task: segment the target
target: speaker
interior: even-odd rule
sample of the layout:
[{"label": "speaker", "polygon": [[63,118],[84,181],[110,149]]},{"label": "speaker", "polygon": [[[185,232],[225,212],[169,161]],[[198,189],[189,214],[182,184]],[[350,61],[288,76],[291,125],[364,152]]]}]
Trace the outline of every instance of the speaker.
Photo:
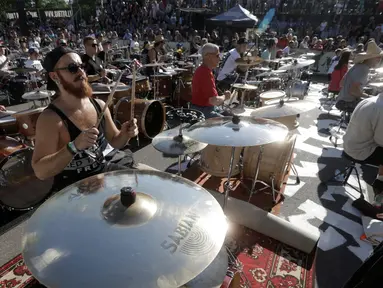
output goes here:
[{"label": "speaker", "polygon": [[25,0],[16,0],[16,9],[19,16],[19,23],[20,31],[22,36],[29,36],[29,28],[27,22],[27,17],[25,9]]}]

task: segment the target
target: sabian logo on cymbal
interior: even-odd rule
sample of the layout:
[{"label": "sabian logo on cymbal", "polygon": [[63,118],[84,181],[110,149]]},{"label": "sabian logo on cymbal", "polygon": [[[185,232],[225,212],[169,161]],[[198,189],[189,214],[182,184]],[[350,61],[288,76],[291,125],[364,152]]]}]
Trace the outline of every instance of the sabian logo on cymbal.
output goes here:
[{"label": "sabian logo on cymbal", "polygon": [[194,213],[188,213],[179,223],[174,231],[172,235],[168,235],[168,239],[161,243],[161,247],[173,254],[178,251],[184,254],[193,256],[197,256],[204,255],[208,253],[214,248],[214,244],[208,233],[204,229],[198,225],[195,225],[200,217]]}]

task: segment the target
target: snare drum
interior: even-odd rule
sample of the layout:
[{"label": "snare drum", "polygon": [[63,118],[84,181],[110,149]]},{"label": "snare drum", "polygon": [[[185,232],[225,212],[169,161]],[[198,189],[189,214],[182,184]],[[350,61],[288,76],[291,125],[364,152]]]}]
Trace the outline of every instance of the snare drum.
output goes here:
[{"label": "snare drum", "polygon": [[16,119],[16,121],[19,131],[19,133],[23,135],[28,138],[32,138],[35,136],[36,132],[36,125],[38,118],[43,111],[46,107],[42,107],[34,109],[33,109],[17,112],[11,115]]},{"label": "snare drum", "polygon": [[[227,176],[230,164],[231,153],[232,147],[217,146],[213,145],[208,145],[201,153],[200,164],[200,168],[205,172],[211,175],[219,177],[223,177]],[[236,147],[235,150],[233,166],[232,176],[236,176],[240,173],[240,169],[239,165],[241,152],[243,147]]]},{"label": "snare drum", "polygon": [[[140,133],[141,133],[147,138],[151,139],[161,132],[162,132],[165,126],[166,114],[166,110],[164,106],[160,101],[152,100],[139,99],[135,99],[135,104],[134,111]],[[125,122],[130,120],[131,108],[131,101],[127,98],[123,98],[118,101],[115,107],[114,120],[117,124],[121,124]]]},{"label": "snare drum", "polygon": [[[21,211],[30,210],[43,202],[50,194],[51,188],[53,183],[53,179],[45,180],[39,180],[35,175],[31,165],[31,161],[33,153],[33,149],[29,147],[26,148],[14,139],[9,138],[7,139],[0,140],[0,154],[8,155],[0,161],[0,206],[9,210],[16,210]],[[13,151],[12,154],[8,152]]]},{"label": "snare drum", "polygon": [[264,92],[260,94],[260,97],[262,105],[267,105],[267,101],[277,100],[279,99],[283,99],[286,95],[286,93],[284,91],[280,90],[269,90],[271,91]]},{"label": "snare drum", "polygon": [[280,90],[281,88],[282,81],[281,78],[276,77],[272,77],[270,78],[264,78],[262,81],[262,85],[263,91],[276,90]]},{"label": "snare drum", "polygon": [[148,78],[146,77],[145,77],[136,82],[136,93],[145,93],[150,91],[150,83]]},{"label": "snare drum", "polygon": [[12,136],[18,134],[18,130],[19,132],[18,126],[16,122],[16,119],[11,116],[5,116],[7,117],[0,118],[0,136]]},{"label": "snare drum", "polygon": [[156,76],[152,76],[153,80],[153,92],[155,89],[156,93],[154,96],[155,98],[157,97],[161,98],[168,97],[172,95],[172,77],[168,75],[154,75]]},{"label": "snare drum", "polygon": [[[274,181],[274,186],[278,191],[282,184],[287,171],[290,165],[291,160],[295,145],[296,135],[289,136],[283,141],[271,143],[263,146],[263,151],[262,158],[260,162],[259,172],[257,180],[263,181],[271,186]],[[256,171],[258,158],[260,151],[260,146],[253,146],[251,147],[246,147],[244,151],[243,160],[243,178],[248,179],[254,179]]]}]

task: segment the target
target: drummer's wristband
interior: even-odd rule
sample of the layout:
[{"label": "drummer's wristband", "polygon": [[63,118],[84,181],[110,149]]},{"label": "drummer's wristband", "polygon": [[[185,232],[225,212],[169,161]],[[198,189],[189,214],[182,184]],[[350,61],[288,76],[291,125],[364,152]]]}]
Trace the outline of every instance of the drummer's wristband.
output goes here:
[{"label": "drummer's wristband", "polygon": [[78,153],[78,149],[76,148],[74,143],[73,142],[70,142],[67,144],[67,148],[69,151],[73,156],[77,154]]}]

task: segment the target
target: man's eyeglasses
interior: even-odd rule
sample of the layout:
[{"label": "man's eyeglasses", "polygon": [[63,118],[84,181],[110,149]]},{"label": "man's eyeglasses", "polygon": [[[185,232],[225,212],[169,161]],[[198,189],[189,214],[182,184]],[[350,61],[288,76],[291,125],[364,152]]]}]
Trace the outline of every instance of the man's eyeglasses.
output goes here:
[{"label": "man's eyeglasses", "polygon": [[55,71],[62,70],[67,70],[72,74],[77,74],[80,69],[84,69],[85,67],[86,66],[82,63],[83,64],[75,63],[71,63],[66,67],[64,67],[55,69]]}]

